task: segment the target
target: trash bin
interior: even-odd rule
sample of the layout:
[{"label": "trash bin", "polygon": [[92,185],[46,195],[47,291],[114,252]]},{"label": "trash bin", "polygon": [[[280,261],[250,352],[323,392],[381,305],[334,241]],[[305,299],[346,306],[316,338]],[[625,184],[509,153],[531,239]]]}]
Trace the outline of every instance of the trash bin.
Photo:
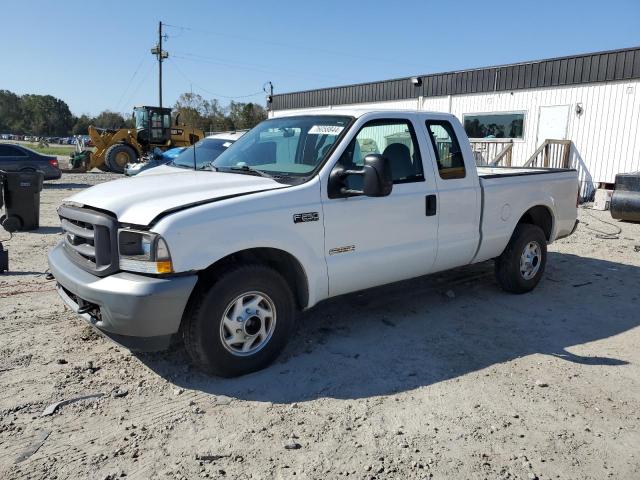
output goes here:
[{"label": "trash bin", "polygon": [[2,182],[4,194],[5,214],[1,218],[0,222],[3,228],[10,232],[21,230],[31,230],[39,228],[40,194],[43,187],[44,174],[40,172],[2,172]]}]

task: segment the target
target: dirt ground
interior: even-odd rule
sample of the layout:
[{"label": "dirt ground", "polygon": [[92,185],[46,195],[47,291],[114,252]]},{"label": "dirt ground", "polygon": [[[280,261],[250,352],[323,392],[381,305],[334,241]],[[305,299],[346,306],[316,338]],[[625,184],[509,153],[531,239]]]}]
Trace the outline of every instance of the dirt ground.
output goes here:
[{"label": "dirt ground", "polygon": [[[167,353],[135,356],[98,335],[64,307],[45,276],[47,251],[61,238],[55,210],[63,198],[89,185],[114,178],[108,174],[64,175],[60,181],[48,182],[42,194],[40,230],[15,234],[8,244],[11,272],[0,276],[0,479],[123,478],[330,479],[344,477],[359,479],[514,479],[640,479],[640,224],[615,223],[623,232],[609,240],[589,228],[616,233],[608,213],[580,209],[581,225],[575,235],[551,246],[546,276],[534,292],[520,296],[503,293],[494,281],[491,262],[326,301],[300,317],[297,330],[280,360],[266,370],[237,379],[211,378],[191,368],[179,346]],[[60,406],[51,416],[40,416],[50,403],[95,393],[104,396]]]}]

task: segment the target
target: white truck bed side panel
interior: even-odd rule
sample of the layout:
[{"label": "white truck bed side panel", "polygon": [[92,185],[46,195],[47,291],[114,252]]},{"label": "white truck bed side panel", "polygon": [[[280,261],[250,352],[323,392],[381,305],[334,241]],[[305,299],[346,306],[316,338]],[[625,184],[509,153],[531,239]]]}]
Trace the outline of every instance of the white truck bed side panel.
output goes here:
[{"label": "white truck bed side panel", "polygon": [[479,262],[499,256],[506,246],[516,225],[524,213],[531,208],[540,205],[548,208],[554,218],[550,242],[571,232],[577,215],[576,199],[578,188],[576,171],[567,171],[541,174],[487,178],[480,177],[480,183],[483,190],[483,199],[484,205],[481,229],[482,233],[482,241],[474,262]]}]

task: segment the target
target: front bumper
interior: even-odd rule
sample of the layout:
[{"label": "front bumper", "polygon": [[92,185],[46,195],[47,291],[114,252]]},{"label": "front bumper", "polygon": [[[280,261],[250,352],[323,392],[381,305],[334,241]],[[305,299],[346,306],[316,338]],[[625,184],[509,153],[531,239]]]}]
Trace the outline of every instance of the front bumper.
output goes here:
[{"label": "front bumper", "polygon": [[49,262],[50,270],[57,282],[57,291],[67,306],[104,334],[116,342],[132,350],[143,351],[154,351],[166,349],[169,345],[172,336],[178,332],[181,320],[190,295],[197,281],[197,276],[193,275],[159,278],[123,272],[100,278],[84,271],[69,259],[60,243],[49,254]]}]

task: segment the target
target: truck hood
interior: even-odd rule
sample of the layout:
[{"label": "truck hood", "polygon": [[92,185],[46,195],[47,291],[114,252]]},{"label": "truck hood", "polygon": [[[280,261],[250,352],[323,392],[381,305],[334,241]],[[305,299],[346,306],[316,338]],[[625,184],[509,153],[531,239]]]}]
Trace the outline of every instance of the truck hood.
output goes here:
[{"label": "truck hood", "polygon": [[120,222],[141,225],[148,225],[159,215],[165,212],[185,207],[267,190],[282,188],[286,186],[271,179],[247,174],[243,174],[203,171],[178,171],[174,168],[166,167],[169,173],[137,176],[103,183],[84,190],[64,200],[68,203],[72,202],[108,211],[114,213]]}]

